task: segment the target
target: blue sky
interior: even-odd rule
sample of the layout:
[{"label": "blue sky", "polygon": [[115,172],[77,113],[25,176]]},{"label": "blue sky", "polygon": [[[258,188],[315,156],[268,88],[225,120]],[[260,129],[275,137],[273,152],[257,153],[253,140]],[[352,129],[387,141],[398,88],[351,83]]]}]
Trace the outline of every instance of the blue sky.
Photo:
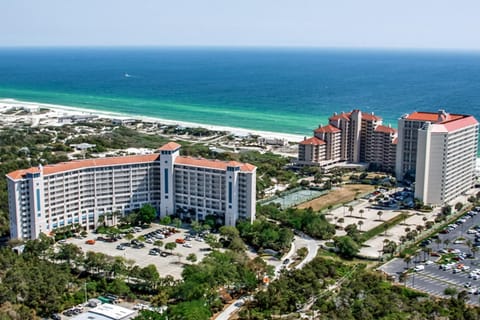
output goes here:
[{"label": "blue sky", "polygon": [[480,49],[480,18],[480,0],[324,0],[167,0],[0,0],[1,25],[0,30],[0,46],[109,46],[113,45],[136,46],[283,46],[409,48]]}]

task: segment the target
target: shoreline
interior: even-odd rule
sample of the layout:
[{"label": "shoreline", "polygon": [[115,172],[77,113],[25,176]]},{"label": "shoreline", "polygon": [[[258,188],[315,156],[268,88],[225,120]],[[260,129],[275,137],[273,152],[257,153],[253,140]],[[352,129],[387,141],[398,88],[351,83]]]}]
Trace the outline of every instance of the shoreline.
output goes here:
[{"label": "shoreline", "polygon": [[153,122],[168,125],[176,125],[193,128],[204,128],[213,131],[223,131],[242,136],[251,135],[257,135],[266,138],[277,138],[284,139],[290,142],[301,142],[305,136],[292,134],[268,131],[241,128],[225,126],[211,125],[192,122],[179,120],[172,120],[154,117],[126,114],[118,112],[111,112],[89,109],[80,107],[68,106],[44,103],[30,102],[7,98],[2,98],[0,101],[0,107],[22,107],[22,106],[43,108],[51,110],[58,113],[63,113],[63,115],[93,115],[108,119],[133,119],[145,122]]}]

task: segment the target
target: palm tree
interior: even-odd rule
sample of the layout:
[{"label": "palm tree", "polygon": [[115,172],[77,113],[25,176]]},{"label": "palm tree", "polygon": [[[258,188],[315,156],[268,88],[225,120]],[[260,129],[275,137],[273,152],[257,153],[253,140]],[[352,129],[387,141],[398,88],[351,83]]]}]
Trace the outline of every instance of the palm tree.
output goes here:
[{"label": "palm tree", "polygon": [[349,206],[349,209],[348,210],[350,214],[351,217],[352,215],[352,213],[354,210],[353,206]]},{"label": "palm tree", "polygon": [[362,209],[359,210],[360,216],[362,219],[363,217],[364,210]]},{"label": "palm tree", "polygon": [[476,252],[478,252],[479,248],[475,246],[474,245],[471,249],[472,254],[475,259]]},{"label": "palm tree", "polygon": [[337,224],[338,223],[340,228],[344,228],[342,226],[344,222],[344,218],[340,218],[337,220]]},{"label": "palm tree", "polygon": [[100,215],[98,218],[97,223],[99,224],[103,224],[104,227],[105,225],[105,217],[104,215]]},{"label": "palm tree", "polygon": [[380,220],[381,222],[381,217],[383,214],[383,212],[382,211],[378,211],[377,213],[379,221]]},{"label": "palm tree", "polygon": [[436,237],[435,242],[437,245],[437,250],[438,250],[440,245],[442,242],[443,241],[439,238],[437,238]]},{"label": "palm tree", "polygon": [[[472,251],[473,245],[472,241],[471,241],[469,238],[466,242],[467,247],[471,250],[469,251]],[[472,254],[473,256],[473,253]]]},{"label": "palm tree", "polygon": [[412,257],[410,255],[406,255],[404,259],[403,259],[404,261],[407,265],[407,270],[409,267],[409,265],[412,260]]},{"label": "palm tree", "polygon": [[357,222],[357,223],[359,227],[359,231],[361,231],[361,226],[362,226],[364,222],[361,220]]},{"label": "palm tree", "polygon": [[390,241],[389,239],[385,239],[384,238],[383,243],[382,251],[384,251],[386,244],[387,246]]},{"label": "palm tree", "polygon": [[446,248],[448,249],[448,245],[450,244],[450,240],[448,238],[443,241],[443,242]]}]

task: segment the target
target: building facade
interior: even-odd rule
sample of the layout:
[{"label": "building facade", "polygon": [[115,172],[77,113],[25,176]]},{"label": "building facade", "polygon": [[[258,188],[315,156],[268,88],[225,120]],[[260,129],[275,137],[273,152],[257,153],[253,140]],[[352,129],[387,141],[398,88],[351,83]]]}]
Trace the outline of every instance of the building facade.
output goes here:
[{"label": "building facade", "polygon": [[239,218],[251,221],[255,220],[256,166],[232,161],[228,162],[179,156],[181,145],[171,142],[159,148],[159,153],[144,155],[81,160],[14,171],[7,175],[8,187],[11,239],[35,239],[42,233],[49,233],[57,228],[69,225],[78,224],[88,230],[95,229],[101,217],[114,212],[123,215],[137,209],[146,204],[150,204],[157,209],[161,218],[167,215],[176,215],[194,220],[203,220],[210,215],[216,217],[216,221],[226,225],[235,225]]},{"label": "building facade", "polygon": [[[476,177],[475,171],[478,143],[478,123],[474,117],[466,115],[448,115],[443,110],[438,113],[415,113],[408,116],[415,119],[422,118],[426,120],[429,116],[432,121],[425,120],[422,126],[417,130],[416,134],[410,136],[410,141],[403,139],[409,142],[416,139],[415,158],[415,197],[427,204],[442,205],[451,201],[474,186]],[[397,168],[400,173],[411,166],[411,156],[406,149],[403,154],[404,163],[398,162],[401,167]],[[419,122],[415,122],[410,128],[415,127]],[[412,149],[411,145],[405,144]]]},{"label": "building facade", "polygon": [[381,118],[373,114],[363,113],[359,110],[354,110],[347,113],[335,114],[329,118],[329,124],[325,126],[320,126],[314,130],[314,136],[299,143],[298,164],[303,165],[311,165],[326,166],[341,162],[350,162],[357,163],[361,162],[373,164],[380,169],[388,171],[393,171],[395,166],[396,140],[396,130],[390,127],[383,126]]}]

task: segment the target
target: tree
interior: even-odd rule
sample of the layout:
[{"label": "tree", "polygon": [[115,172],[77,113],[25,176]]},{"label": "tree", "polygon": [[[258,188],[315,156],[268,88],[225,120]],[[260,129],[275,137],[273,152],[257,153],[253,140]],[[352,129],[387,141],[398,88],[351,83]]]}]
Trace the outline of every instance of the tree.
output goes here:
[{"label": "tree", "polygon": [[168,216],[166,216],[161,219],[161,223],[165,225],[169,225],[171,222],[171,217],[167,215]]},{"label": "tree", "polygon": [[239,233],[238,229],[232,226],[221,226],[219,230],[220,234],[230,240],[231,240],[236,237],[239,237]]},{"label": "tree", "polygon": [[363,217],[364,210],[362,209],[359,210],[360,216],[362,219]]},{"label": "tree", "polygon": [[202,320],[209,320],[212,315],[210,310],[204,300],[195,300],[189,301],[181,302],[168,308],[168,319],[179,319]]},{"label": "tree", "polygon": [[379,220],[381,220],[381,215],[382,217],[383,213],[382,211],[378,211],[377,214]]},{"label": "tree", "polygon": [[344,222],[344,218],[339,218],[337,221],[337,222],[339,225],[339,227],[343,227],[342,226]]},{"label": "tree", "polygon": [[243,241],[240,237],[236,237],[231,240],[231,241],[228,248],[232,250],[232,251],[239,252],[245,251],[246,247],[244,242]]},{"label": "tree", "polygon": [[345,258],[350,259],[354,257],[359,251],[359,247],[357,243],[351,238],[348,236],[344,236],[340,237],[336,237],[334,240],[335,247],[337,248],[339,255]]},{"label": "tree", "polygon": [[443,241],[439,238],[437,238],[436,237],[435,242],[437,245],[437,251],[439,249],[440,245],[442,242]]},{"label": "tree", "polygon": [[[80,247],[70,243],[66,243],[61,245],[57,254],[56,255],[56,259],[61,261],[65,261],[68,266],[70,267],[75,267],[76,264],[80,262],[83,257],[83,253]],[[73,266],[72,266],[72,262],[74,262]]]},{"label": "tree", "polygon": [[152,205],[148,204],[144,204],[139,210],[137,218],[140,223],[145,224],[149,224],[155,219],[157,214],[155,209]]},{"label": "tree", "polygon": [[361,230],[361,226],[365,223],[361,220],[360,219],[357,223],[359,227],[360,232]]},{"label": "tree", "polygon": [[474,245],[471,249],[472,254],[475,259],[476,252],[478,252],[479,248],[475,246]]},{"label": "tree", "polygon": [[455,209],[458,213],[463,207],[463,204],[461,202],[457,202],[455,205]]},{"label": "tree", "polygon": [[174,218],[172,222],[172,223],[176,228],[180,228],[182,224],[182,221],[178,218]]},{"label": "tree", "polygon": [[187,255],[186,260],[192,263],[192,264],[196,262],[197,260],[197,256],[193,253],[191,253]]},{"label": "tree", "polygon": [[174,242],[170,242],[166,243],[164,247],[165,247],[166,250],[170,250],[172,252],[177,246],[178,245]]},{"label": "tree", "polygon": [[450,240],[447,238],[446,240],[445,238],[443,242],[445,246],[448,250],[448,245],[450,244]]},{"label": "tree", "polygon": [[447,216],[451,214],[452,212],[452,207],[449,205],[445,205],[447,206],[442,207],[441,211],[442,215]]},{"label": "tree", "polygon": [[202,226],[201,225],[198,221],[194,220],[195,221],[192,221],[191,225],[191,229],[197,234],[202,230]]},{"label": "tree", "polygon": [[452,287],[448,287],[444,290],[444,294],[447,295],[448,295],[453,297],[457,292],[458,291],[454,288]]},{"label": "tree", "polygon": [[350,215],[351,217],[354,210],[353,206],[349,206],[348,210]]},{"label": "tree", "polygon": [[157,248],[161,248],[163,245],[164,244],[162,240],[155,240],[153,244],[153,245],[159,247]]},{"label": "tree", "polygon": [[404,261],[407,265],[407,270],[409,267],[409,265],[412,260],[412,256],[410,255],[406,255],[408,256],[405,256],[403,260],[404,260]]}]

